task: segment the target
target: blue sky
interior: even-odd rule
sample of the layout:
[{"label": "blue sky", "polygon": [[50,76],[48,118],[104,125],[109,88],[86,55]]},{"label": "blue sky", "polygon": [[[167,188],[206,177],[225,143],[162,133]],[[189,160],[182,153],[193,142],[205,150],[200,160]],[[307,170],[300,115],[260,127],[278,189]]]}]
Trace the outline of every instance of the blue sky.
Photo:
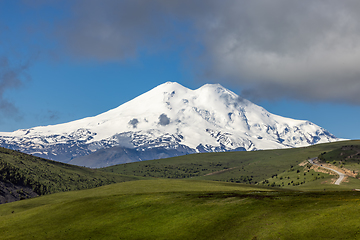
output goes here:
[{"label": "blue sky", "polygon": [[360,5],[355,1],[302,1],[298,3],[281,0],[272,1],[271,5],[266,1],[204,1],[176,0],[172,1],[118,0],[75,0],[71,1],[17,0],[0,0],[0,131],[10,131],[42,125],[57,124],[95,115],[116,107],[166,81],[174,81],[194,90],[206,83],[218,83],[262,106],[270,112],[287,117],[309,120],[325,128],[338,137],[358,139],[360,135],[358,124],[360,116],[360,34]]}]

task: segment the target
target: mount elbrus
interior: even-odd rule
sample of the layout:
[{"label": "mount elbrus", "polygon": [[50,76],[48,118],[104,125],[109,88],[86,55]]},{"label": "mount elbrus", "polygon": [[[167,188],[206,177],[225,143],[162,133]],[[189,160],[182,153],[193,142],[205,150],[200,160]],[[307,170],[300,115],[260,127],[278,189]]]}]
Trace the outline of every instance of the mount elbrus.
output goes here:
[{"label": "mount elbrus", "polygon": [[324,129],[308,121],[291,119],[272,114],[267,111],[218,84],[207,84],[195,90],[191,90],[177,83],[167,82],[155,88],[116,108],[96,116],[56,125],[42,126],[10,132],[0,132],[0,145],[4,147],[54,160],[82,166],[95,167],[101,167],[130,162],[161,158],[201,152],[244,151],[308,146],[317,143],[333,142],[340,140]]}]

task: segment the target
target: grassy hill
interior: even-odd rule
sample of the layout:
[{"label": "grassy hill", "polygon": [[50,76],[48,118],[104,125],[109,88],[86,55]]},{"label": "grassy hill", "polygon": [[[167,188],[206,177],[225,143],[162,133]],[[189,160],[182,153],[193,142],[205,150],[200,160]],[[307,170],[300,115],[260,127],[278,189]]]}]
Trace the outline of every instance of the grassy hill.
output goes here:
[{"label": "grassy hill", "polygon": [[320,154],[319,159],[323,161],[324,162],[333,164],[333,165],[341,168],[345,167],[351,170],[356,171],[360,171],[360,144],[357,143],[357,141],[350,141],[352,142],[348,142],[348,144],[344,144],[340,147],[328,152],[324,152]]},{"label": "grassy hill", "polygon": [[[20,201],[0,205],[0,239],[246,239],[337,239],[360,239],[360,230],[358,226],[357,214],[360,209],[360,192],[348,190],[360,187],[360,179],[350,178],[339,186],[331,184],[333,176],[316,170],[304,160],[310,157],[320,156],[323,162],[334,162],[338,167],[358,169],[358,152],[360,140],[317,145],[305,148],[249,152],[239,152],[204,154],[197,154],[180,157],[119,165],[102,169],[89,169],[46,160],[5,149],[0,149],[0,169],[2,180],[19,184],[26,184],[46,195]],[[70,190],[93,188],[79,191]]]},{"label": "grassy hill", "polygon": [[65,191],[84,189],[96,187],[108,184],[141,179],[138,177],[120,175],[87,168],[70,165],[54,161],[44,159],[4,148],[0,148],[0,182],[9,188],[16,189],[16,192],[10,190],[2,192],[2,195],[9,194],[18,199],[30,197],[31,194],[22,194],[22,189],[26,189],[29,193],[29,188],[39,195]]},{"label": "grassy hill", "polygon": [[[326,162],[334,162],[338,165],[349,167],[355,172],[360,171],[359,158],[360,141],[347,141],[317,145],[305,148],[286,149],[249,152],[237,152],[196,154],[179,157],[118,165],[102,169],[91,169],[43,159],[11,150],[0,148],[0,184],[1,188],[0,199],[2,203],[56,192],[85,189],[126,181],[136,180],[146,177],[203,180],[209,180],[253,184],[260,184],[264,186],[268,186],[305,188],[322,189],[324,183],[330,183],[331,176],[308,169],[304,166],[300,167],[299,163],[310,157],[320,156]],[[360,182],[352,179],[345,183],[341,187],[356,188]],[[334,161],[335,156],[340,160]]]},{"label": "grassy hill", "polygon": [[0,205],[0,233],[1,239],[208,239],[317,239],[360,239],[360,233],[357,217],[360,210],[360,192],[309,192],[287,191],[257,187],[252,185],[207,181],[159,179],[160,180],[135,181],[109,185],[93,189],[52,194],[17,202]]},{"label": "grassy hill", "polygon": [[280,187],[288,189],[300,190],[323,191],[325,190],[330,191],[351,190],[360,188],[360,179],[349,177],[339,185],[334,185],[335,180],[338,178],[338,175],[331,171],[315,171],[313,167],[310,168],[311,164],[307,164],[303,166],[298,165],[288,170],[277,175],[273,175],[273,176],[259,183],[260,186],[265,186]]},{"label": "grassy hill", "polygon": [[[207,180],[221,181],[254,184],[259,183],[264,184],[263,180],[268,180],[267,186],[275,182],[275,185],[282,187],[292,187],[294,182],[303,185],[313,181],[321,183],[324,178],[330,176],[327,174],[317,173],[311,170],[305,178],[300,179],[300,176],[287,174],[294,170],[304,172],[306,167],[297,166],[306,159],[316,157],[325,152],[330,152],[347,145],[360,146],[360,141],[344,141],[331,143],[315,145],[309,147],[260,151],[244,152],[211,153],[199,154],[195,154],[171,158],[125,164],[108,167],[103,169],[104,171],[129,175],[148,177]],[[289,182],[285,181],[271,181],[271,179],[278,176],[283,178],[290,177]]]}]

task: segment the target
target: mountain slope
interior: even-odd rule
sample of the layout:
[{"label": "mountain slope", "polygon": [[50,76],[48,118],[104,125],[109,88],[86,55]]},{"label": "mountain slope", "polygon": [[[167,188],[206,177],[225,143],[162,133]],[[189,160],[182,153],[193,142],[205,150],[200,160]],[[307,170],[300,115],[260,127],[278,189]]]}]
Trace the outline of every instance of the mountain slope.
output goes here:
[{"label": "mountain slope", "polygon": [[109,184],[127,181],[139,180],[139,177],[108,173],[95,169],[91,169],[62,163],[54,161],[48,160],[0,147],[0,204],[13,201],[51,193],[66,191],[92,188]]},{"label": "mountain slope", "polygon": [[[331,142],[340,140],[324,129],[308,121],[290,119],[275,115],[239,96],[218,84],[207,84],[193,91],[177,83],[167,82],[114,109],[99,115],[63,124],[25,129],[9,133],[0,133],[0,145],[9,148],[59,161],[88,166],[83,160],[79,161],[73,158],[89,155],[97,150],[118,147],[135,150],[139,154],[135,157],[130,157],[131,161],[145,160],[143,153],[151,149],[173,150],[172,156],[183,155],[187,153],[244,150],[248,151],[255,150],[308,146],[317,143]],[[94,167],[108,166],[110,164],[97,162]],[[111,164],[122,163],[119,159]],[[156,153],[154,158],[162,157]]]}]

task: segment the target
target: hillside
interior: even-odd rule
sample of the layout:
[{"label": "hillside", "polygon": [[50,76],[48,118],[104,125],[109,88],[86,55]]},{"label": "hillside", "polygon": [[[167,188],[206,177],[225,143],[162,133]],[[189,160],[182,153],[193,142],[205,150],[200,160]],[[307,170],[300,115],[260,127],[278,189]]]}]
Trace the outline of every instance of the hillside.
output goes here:
[{"label": "hillside", "polygon": [[[313,146],[302,148],[285,149],[244,152],[210,153],[195,154],[165,159],[154,160],[142,162],[124,164],[103,168],[104,171],[144,177],[155,177],[164,178],[210,180],[254,184],[259,183],[265,180],[283,174],[289,177],[284,173],[294,170],[308,171],[307,166],[300,167],[298,165],[307,159],[319,156],[322,152],[329,152],[347,145],[356,145],[360,146],[360,141],[354,140],[322,144],[318,144]],[[294,181],[303,184],[318,180],[316,177],[329,177],[329,175],[318,174],[313,170],[309,170],[309,174],[306,181],[298,179],[296,174],[289,182]],[[292,182],[290,186],[287,181],[281,181],[280,183],[284,182],[284,187],[292,187]],[[275,181],[267,183],[270,185]],[[278,180],[275,185],[279,185]]]},{"label": "hillside", "polygon": [[[241,183],[252,184],[260,184],[266,186],[272,186],[288,188],[306,188],[306,186],[315,190],[324,188],[324,185],[330,185],[325,188],[334,188],[331,184],[332,179],[337,177],[330,172],[320,172],[312,168],[310,170],[310,164],[300,164],[310,158],[316,157],[325,152],[331,153],[337,149],[347,145],[360,146],[360,141],[354,140],[322,144],[301,148],[270,150],[247,152],[209,153],[188,155],[166,159],[153,160],[149,161],[123,164],[109,167],[101,169],[104,171],[144,177],[151,177],[181,179],[187,179],[210,180]],[[338,189],[351,189],[360,187],[360,180],[353,178],[349,179],[340,186],[335,187]],[[347,164],[354,173],[358,173],[360,169],[359,165],[360,161],[356,161],[357,168],[352,168]]]},{"label": "hillside", "polygon": [[[245,152],[211,153],[198,154],[166,159],[126,164],[95,170],[46,160],[2,148],[1,159],[8,158],[8,162],[20,172],[19,166],[24,165],[36,171],[43,181],[61,182],[68,177],[74,180],[64,182],[67,188],[59,190],[68,192],[50,194],[30,199],[0,205],[0,239],[100,239],[231,239],[331,239],[339,236],[343,239],[358,239],[357,213],[360,209],[360,192],[348,190],[360,188],[360,179],[351,178],[340,186],[331,184],[332,175],[314,172],[305,160],[309,157],[319,156],[325,159],[336,156],[341,156],[355,164],[359,164],[355,158],[360,141],[345,141],[318,145],[304,148]],[[101,180],[100,184],[107,184],[113,181],[127,181],[75,192],[76,187],[93,187],[89,182]],[[285,179],[289,182],[296,179],[306,183],[281,186]],[[85,177],[82,186],[76,179],[77,174]],[[134,181],[142,176],[153,176],[158,178]],[[56,173],[54,179],[46,175],[48,169]],[[65,174],[60,180],[55,180],[58,173]],[[351,163],[342,161],[345,166]],[[28,172],[28,179],[33,176]],[[199,179],[209,179],[213,181]]]},{"label": "hillside", "polygon": [[[137,180],[143,178],[165,178],[221,181],[237,183],[256,184],[267,186],[288,188],[323,189],[325,184],[327,189],[349,189],[360,188],[360,179],[350,178],[340,186],[332,187],[331,182],[334,177],[325,172],[319,172],[306,165],[298,166],[305,160],[312,157],[316,157],[333,159],[335,153],[342,158],[335,162],[339,165],[345,165],[355,176],[360,170],[357,151],[360,145],[360,141],[345,141],[318,145],[302,148],[271,150],[245,152],[208,153],[188,155],[179,157],[118,165],[101,169],[91,169],[43,159],[11,150],[0,148],[0,171],[1,175],[0,184],[0,202],[4,203],[46,194],[58,192],[91,188],[118,182]],[[348,146],[353,146],[350,150]]]},{"label": "hillside", "polygon": [[91,188],[109,184],[140,179],[139,177],[119,175],[72,165],[57,162],[40,158],[4,148],[0,148],[0,203],[8,202],[18,200],[35,196],[58,192]]},{"label": "hillside", "polygon": [[324,152],[319,155],[319,159],[324,162],[329,163],[330,163],[341,168],[345,167],[351,170],[356,171],[360,171],[360,145],[356,144],[356,142],[349,142],[348,144],[344,144],[339,148],[332,150],[333,151]]},{"label": "hillside", "polygon": [[360,208],[360,192],[304,192],[275,190],[248,185],[230,183],[187,180],[148,180],[144,181],[135,181],[109,185],[93,189],[53,194],[23,201],[0,205],[0,229],[1,239],[137,239],[199,239],[213,240],[224,239],[228,240],[237,239],[294,239],[299,240],[308,239],[342,239],[358,239],[358,212]]}]

